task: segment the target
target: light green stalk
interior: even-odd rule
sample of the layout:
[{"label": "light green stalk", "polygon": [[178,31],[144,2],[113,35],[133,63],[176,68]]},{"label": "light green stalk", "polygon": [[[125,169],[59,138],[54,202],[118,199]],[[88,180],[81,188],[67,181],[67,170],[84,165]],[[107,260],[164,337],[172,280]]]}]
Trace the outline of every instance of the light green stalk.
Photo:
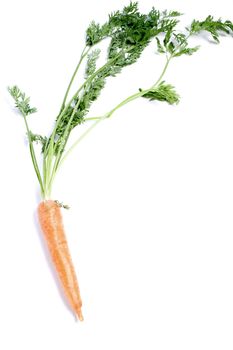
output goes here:
[{"label": "light green stalk", "polygon": [[96,121],[80,136],[66,152],[60,160],[56,165],[56,168],[54,168],[53,174],[51,178],[50,187],[50,194],[51,192],[51,188],[55,177],[61,165],[67,157],[86,136],[102,121],[112,116],[114,112],[115,112],[122,107],[132,101],[137,99],[141,97],[152,89],[155,89],[159,84],[162,80],[167,70],[169,64],[172,58],[171,54],[170,57],[166,59],[166,63],[157,81],[149,88],[136,93],[132,95],[125,99],[115,107],[108,112],[106,113],[102,116],[86,118],[85,121]]}]

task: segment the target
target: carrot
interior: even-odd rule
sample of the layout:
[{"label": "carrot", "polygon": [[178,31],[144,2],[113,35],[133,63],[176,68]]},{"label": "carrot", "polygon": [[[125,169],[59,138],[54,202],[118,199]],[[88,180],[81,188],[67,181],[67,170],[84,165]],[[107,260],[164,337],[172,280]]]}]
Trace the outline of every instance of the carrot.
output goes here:
[{"label": "carrot", "polygon": [[[59,207],[54,201],[50,200],[54,181],[62,164],[67,157],[83,138],[101,122],[109,118],[118,110],[127,104],[139,98],[145,98],[151,101],[164,101],[171,105],[177,104],[180,98],[173,85],[165,82],[164,78],[168,68],[172,61],[181,56],[194,54],[199,48],[190,46],[189,41],[192,37],[202,36],[203,30],[211,35],[214,41],[218,43],[221,34],[233,35],[233,24],[230,20],[223,21],[209,16],[203,20],[192,20],[190,24],[180,31],[179,19],[182,14],[177,11],[160,11],[153,8],[146,14],[140,13],[137,2],[131,2],[120,11],[113,12],[103,25],[92,21],[86,31],[85,44],[77,65],[69,82],[51,133],[46,135],[37,134],[32,132],[28,122],[30,115],[36,112],[36,108],[31,106],[29,97],[15,85],[7,89],[15,101],[15,105],[23,118],[26,129],[31,159],[40,187],[41,197],[43,201],[38,208],[40,223],[46,239],[52,260],[68,300],[75,314],[82,320],[81,308],[82,304],[77,280],[67,245]],[[146,70],[150,75],[151,83],[145,88],[141,89],[137,83],[135,92],[105,111],[100,115],[89,116],[92,105],[99,97],[106,84],[108,78],[116,77],[124,68],[137,62],[146,47],[152,42],[158,53],[164,56],[164,65],[156,81],[154,75],[154,62],[150,67],[146,64]],[[69,144],[70,136],[75,128],[83,124],[87,127],[73,144]],[[79,86],[75,86],[77,73],[85,62],[85,77]],[[108,48],[102,49],[102,43],[108,38]],[[142,116],[140,120],[134,119],[133,123],[146,122]],[[116,93],[112,90],[111,95],[113,99]],[[39,147],[41,148],[41,153],[37,152]],[[98,63],[100,57],[102,63]],[[74,95],[70,94],[73,89]]]},{"label": "carrot", "polygon": [[81,312],[82,303],[78,283],[73,264],[71,258],[65,234],[60,207],[55,201],[51,200],[45,200],[39,204],[38,209],[38,214],[40,225],[44,235],[53,264],[57,273],[65,294],[73,311],[78,317],[81,322],[83,319],[82,310]]}]

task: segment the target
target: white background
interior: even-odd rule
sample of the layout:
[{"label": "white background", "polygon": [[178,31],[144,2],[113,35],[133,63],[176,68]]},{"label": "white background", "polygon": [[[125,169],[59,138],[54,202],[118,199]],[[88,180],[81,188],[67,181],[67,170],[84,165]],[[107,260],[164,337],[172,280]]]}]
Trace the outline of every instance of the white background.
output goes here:
[{"label": "white background", "polygon": [[[4,350],[23,349],[113,350],[128,349],[163,350],[214,350],[232,350],[233,304],[233,164],[232,66],[233,58],[233,38],[222,38],[220,46],[201,39],[201,51],[190,57],[183,57],[172,61],[165,79],[175,85],[182,98],[179,106],[169,106],[163,103],[150,103],[146,100],[135,101],[117,112],[112,118],[99,125],[72,154],[58,176],[54,189],[54,198],[70,204],[71,208],[64,216],[69,244],[78,275],[83,299],[84,323],[77,323],[62,299],[48,259],[36,218],[36,208],[38,204],[38,188],[29,157],[23,122],[13,109],[5,87],[16,83],[31,96],[32,103],[40,111],[30,119],[33,131],[47,133],[50,129],[60,105],[65,89],[83,46],[85,29],[91,20],[104,21],[107,14],[126,5],[129,1],[114,0],[52,1],[9,0],[1,3],[0,31],[1,35],[0,77],[1,161],[0,307],[0,348]],[[138,64],[124,70],[123,74],[109,81],[98,103],[94,106],[92,116],[104,112],[132,93],[153,83],[161,72],[163,61],[151,47]],[[164,1],[140,0],[140,10],[147,11],[154,5],[160,8],[176,9],[186,14],[183,21],[185,26],[193,18],[203,19],[210,13],[218,17],[233,19],[233,1]]]}]

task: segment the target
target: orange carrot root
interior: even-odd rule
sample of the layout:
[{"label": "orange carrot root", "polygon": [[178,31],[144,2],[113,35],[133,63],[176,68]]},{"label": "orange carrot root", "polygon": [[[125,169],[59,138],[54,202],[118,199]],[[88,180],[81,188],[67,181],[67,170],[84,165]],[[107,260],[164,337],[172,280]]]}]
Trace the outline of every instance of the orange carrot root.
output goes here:
[{"label": "orange carrot root", "polygon": [[67,242],[63,225],[61,212],[60,208],[57,203],[51,200],[47,200],[40,203],[38,207],[38,213],[40,225],[44,234],[52,261],[67,299],[72,309],[80,321],[84,320],[83,319],[82,311],[81,310],[82,304],[79,287],[73,264],[71,258]]}]

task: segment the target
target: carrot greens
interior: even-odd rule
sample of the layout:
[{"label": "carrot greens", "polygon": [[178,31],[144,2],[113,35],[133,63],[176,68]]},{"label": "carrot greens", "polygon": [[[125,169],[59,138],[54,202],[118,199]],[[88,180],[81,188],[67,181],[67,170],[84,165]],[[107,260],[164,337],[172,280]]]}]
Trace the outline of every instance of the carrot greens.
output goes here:
[{"label": "carrot greens", "polygon": [[[136,2],[132,2],[127,6],[109,15],[108,20],[102,25],[92,21],[86,31],[85,44],[76,68],[66,89],[59,113],[56,118],[53,132],[48,136],[43,136],[33,133],[28,127],[28,116],[37,110],[30,106],[30,100],[16,85],[8,89],[14,99],[16,107],[22,115],[25,123],[32,162],[40,185],[42,198],[46,199],[50,198],[54,180],[60,166],[74,147],[100,122],[112,116],[114,112],[128,103],[141,97],[151,100],[164,101],[172,105],[178,103],[180,98],[174,87],[163,80],[168,67],[173,59],[185,55],[191,55],[198,50],[200,46],[189,46],[189,40],[194,36],[200,36],[203,31],[208,32],[217,44],[221,35],[233,35],[233,23],[229,21],[216,20],[210,15],[204,21],[194,20],[183,31],[177,30],[181,13],[176,11],[159,11],[153,8],[146,14],[140,13]],[[105,86],[107,78],[117,76],[124,68],[137,62],[144,50],[149,44],[155,45],[157,53],[164,55],[164,66],[158,79],[152,82],[148,88],[143,89],[139,88],[135,93],[127,97],[110,110],[99,116],[89,116],[89,111],[92,104],[97,100]],[[71,147],[67,149],[67,143],[74,128],[83,123],[90,125],[84,133]],[[86,61],[85,80],[76,90],[73,96],[70,96],[70,90],[73,85],[79,68]],[[98,61],[102,53],[98,45],[107,39],[108,45],[107,56],[103,65],[98,68]],[[43,157],[42,165],[39,166],[34,147],[35,143],[40,143]]]}]

